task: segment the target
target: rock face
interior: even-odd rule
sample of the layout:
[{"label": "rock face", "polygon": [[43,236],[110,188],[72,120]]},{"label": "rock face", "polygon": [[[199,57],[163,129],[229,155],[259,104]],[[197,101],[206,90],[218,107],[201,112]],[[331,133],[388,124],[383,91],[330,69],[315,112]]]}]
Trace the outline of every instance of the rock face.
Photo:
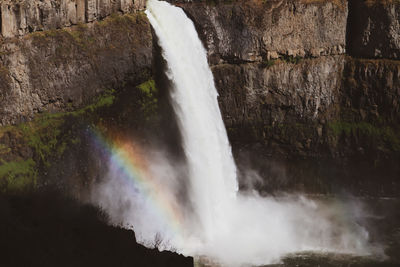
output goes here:
[{"label": "rock face", "polygon": [[[206,48],[218,91],[221,109],[234,149],[249,148],[262,162],[283,160],[283,168],[295,170],[288,180],[315,186],[323,179],[336,180],[340,177],[349,177],[355,188],[368,183],[361,179],[357,181],[347,171],[351,165],[355,173],[362,168],[366,177],[371,174],[370,187],[374,190],[376,179],[384,174],[394,193],[400,186],[398,180],[400,169],[397,165],[400,158],[400,92],[399,27],[400,5],[398,1],[329,0],[325,1],[307,0],[192,1],[170,0],[181,7],[193,21]],[[154,49],[151,28],[144,14],[140,12],[123,16],[116,15],[97,22],[114,12],[127,12],[143,9],[145,1],[112,0],[38,1],[2,1],[1,14],[3,37],[20,37],[16,38],[3,38],[0,48],[0,125],[14,124],[31,119],[37,113],[75,110],[106,89],[121,88],[127,82],[133,87],[146,80],[155,72],[163,72],[161,65],[152,69],[152,61],[161,62],[159,48]],[[307,159],[315,165],[316,160],[335,162],[329,167],[321,163],[317,171],[298,173],[304,166],[289,166],[293,160]],[[334,176],[328,178],[324,169],[331,169]],[[317,183],[309,183],[307,179],[314,174]],[[30,157],[28,152],[22,152],[24,160]],[[155,83],[168,84],[166,79]],[[53,29],[79,24],[65,29]],[[342,167],[343,173],[335,172]],[[270,178],[271,172],[263,176]]]},{"label": "rock face", "polygon": [[126,13],[144,9],[145,5],[145,0],[17,0],[2,0],[0,5],[1,11],[1,33],[3,37],[10,37],[19,36],[31,32],[65,27],[82,23],[91,22],[102,19],[116,12],[121,12]]},{"label": "rock face", "polygon": [[397,1],[373,1],[355,0],[349,2],[351,9],[348,28],[348,49],[350,54],[357,57],[378,58],[400,59],[400,3]]},{"label": "rock face", "polygon": [[[250,140],[263,143],[268,140],[279,138],[281,144],[289,143],[293,147],[298,147],[301,154],[313,146],[315,154],[320,148],[316,145],[312,145],[313,141],[332,145],[327,136],[323,137],[328,132],[328,123],[345,119],[352,122],[365,121],[373,123],[378,119],[394,125],[399,122],[398,106],[400,85],[398,67],[400,62],[387,60],[356,60],[348,56],[339,56],[345,52],[346,38],[346,29],[361,31],[347,23],[356,20],[364,21],[369,19],[358,19],[369,14],[377,7],[387,11],[394,18],[400,15],[397,4],[368,5],[361,1],[351,2],[349,14],[346,2],[334,1],[317,2],[303,1],[240,1],[236,2],[219,2],[213,5],[208,5],[203,2],[179,3],[193,20],[208,51],[217,87],[220,92],[220,102],[227,126],[232,128],[232,136],[237,136],[237,140]],[[301,133],[305,128],[297,129],[295,134],[287,140],[287,133],[271,134],[285,125],[304,125],[314,129],[308,133]],[[387,38],[395,39],[399,31],[393,26],[386,24],[391,30],[393,34],[386,33]],[[353,38],[347,32],[347,43],[357,44],[358,34]],[[369,13],[354,7],[363,4]],[[388,21],[379,19],[377,14],[375,19],[383,25]]]},{"label": "rock face", "polygon": [[93,96],[97,95],[106,89],[111,89],[133,80],[138,84],[148,79],[152,62],[152,38],[150,25],[143,14],[112,17],[100,23],[79,26],[66,30],[53,30],[41,33],[37,32],[14,41],[5,41],[0,48],[1,53],[0,60],[0,83],[2,87],[0,91],[0,125],[13,124],[31,118],[35,113],[45,111],[60,111],[71,110],[92,100]]},{"label": "rock face", "polygon": [[[258,162],[269,170],[259,172],[274,185],[273,177],[283,177],[297,186],[302,184],[309,189],[314,188],[315,192],[330,191],[334,182],[340,180],[347,189],[392,195],[400,187],[396,177],[400,176],[400,169],[396,167],[400,156],[399,114],[400,89],[399,68],[398,51],[400,4],[394,1],[378,2],[357,0],[348,2],[332,1],[220,1],[209,4],[199,1],[192,3],[178,2],[193,21],[208,52],[217,88],[220,94],[220,105],[231,141],[240,161]],[[376,180],[383,175],[390,187],[376,186]],[[276,169],[285,170],[286,175],[276,175]],[[357,59],[353,57],[376,58],[381,59]],[[241,150],[246,151],[245,157],[241,156]],[[267,162],[274,162],[269,168]],[[301,158],[308,162],[300,163]],[[282,184],[281,180],[274,184]]]},{"label": "rock face", "polygon": [[107,219],[103,212],[98,209],[88,205],[84,205],[64,196],[62,192],[46,192],[22,195],[0,195],[1,204],[0,209],[3,219],[0,223],[0,233],[3,238],[0,241],[0,245],[3,255],[0,260],[2,266],[86,266],[142,266],[163,267],[167,266],[182,267],[193,267],[193,258],[166,251],[161,252],[157,249],[149,249],[137,244],[134,231],[119,228],[108,225]]},{"label": "rock face", "polygon": [[181,4],[185,11],[194,21],[208,51],[211,65],[221,62],[248,62],[275,59],[286,56],[293,57],[317,57],[323,55],[333,55],[345,53],[347,13],[347,1],[328,1],[311,4],[306,1],[261,1],[253,0],[251,1],[241,1],[209,5],[203,3]]},{"label": "rock face", "polygon": [[343,75],[345,80],[342,85],[341,104],[342,108],[350,109],[357,111],[357,115],[354,119],[362,121],[373,121],[380,120],[381,122],[396,125],[400,125],[400,61],[388,60],[381,60],[359,59],[347,58],[346,64]]},{"label": "rock face", "polygon": [[[339,153],[335,144],[330,141],[330,123],[342,121],[348,123],[367,122],[373,124],[380,122],[387,125],[397,125],[400,121],[399,105],[400,97],[399,89],[400,85],[400,63],[375,60],[355,60],[349,57],[341,56],[328,56],[315,59],[303,59],[296,64],[276,61],[273,66],[267,67],[260,63],[250,63],[238,65],[228,64],[217,65],[213,67],[216,85],[220,93],[220,106],[225,118],[225,122],[231,133],[233,140],[252,142],[260,142],[273,146],[277,144],[287,146],[290,150],[285,153],[296,151],[301,154],[308,153],[312,154],[321,152],[320,145],[325,144],[331,148],[332,155]],[[387,144],[389,149],[393,150],[391,144]]]},{"label": "rock face", "polygon": [[330,119],[336,115],[339,102],[339,91],[341,80],[341,74],[344,69],[344,56],[329,56],[312,60],[308,59],[303,60],[297,64],[288,64],[283,61],[276,61],[273,66],[266,67],[259,63],[251,63],[239,65],[226,64],[214,66],[213,71],[216,84],[220,92],[220,102],[227,126],[242,128],[247,125],[258,125],[271,126],[290,122],[294,123],[320,121]]}]

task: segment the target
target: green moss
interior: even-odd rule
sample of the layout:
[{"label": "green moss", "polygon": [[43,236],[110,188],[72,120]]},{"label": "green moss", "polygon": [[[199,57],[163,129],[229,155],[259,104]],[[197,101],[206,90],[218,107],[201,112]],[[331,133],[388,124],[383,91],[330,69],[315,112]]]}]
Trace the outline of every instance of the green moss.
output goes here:
[{"label": "green moss", "polygon": [[151,96],[158,91],[155,85],[155,81],[152,79],[151,79],[139,85],[138,87],[141,91],[143,93],[149,96]]},{"label": "green moss", "polygon": [[272,59],[268,60],[266,59],[261,62],[260,66],[263,68],[268,68],[274,66],[275,64],[283,62],[283,63],[296,64],[300,64],[303,59],[302,57],[298,56],[295,57],[291,56],[283,55],[285,56],[280,56],[279,59]]},{"label": "green moss", "polygon": [[141,111],[143,114],[146,121],[150,121],[154,119],[157,115],[158,107],[158,91],[154,80],[152,79],[151,79],[141,84],[137,87],[141,93],[141,97],[140,101],[141,105]]},{"label": "green moss", "polygon": [[108,107],[112,105],[114,103],[115,99],[115,90],[113,89],[109,89],[111,90],[107,90],[100,96],[94,101],[94,103],[74,112],[70,112],[66,114],[68,114],[76,116],[82,115],[86,113],[91,113],[101,108]]},{"label": "green moss", "polygon": [[18,162],[16,161],[4,163],[3,165],[0,165],[0,177],[8,174],[12,174],[16,175],[21,174],[29,174],[31,167],[35,165],[34,161],[31,159],[24,161],[20,161]]},{"label": "green moss", "polygon": [[[60,113],[48,113],[38,114],[34,120],[14,126],[8,126],[0,128],[0,137],[5,133],[9,132],[18,139],[22,146],[29,146],[33,152],[35,160],[31,159],[17,159],[13,161],[3,162],[0,166],[0,190],[6,190],[10,191],[19,190],[25,188],[34,188],[36,185],[36,179],[39,168],[39,166],[48,168],[53,160],[61,157],[69,145],[75,145],[80,143],[80,139],[72,136],[66,129],[65,125],[73,116],[77,119],[94,115],[102,108],[107,107],[113,104],[115,99],[114,90],[106,90],[103,94],[96,99],[93,104],[87,106],[76,111]],[[11,152],[11,148],[5,144],[0,144],[0,155]]]},{"label": "green moss", "polygon": [[274,65],[275,65],[276,60],[265,60],[261,62],[261,67],[264,68],[268,68],[273,66]]},{"label": "green moss", "polygon": [[9,153],[10,151],[11,153],[11,148],[7,146],[4,144],[0,144],[0,155]]},{"label": "green moss", "polygon": [[36,163],[31,159],[23,161],[14,161],[5,163],[2,165],[0,165],[0,184],[2,185],[0,188],[4,191],[23,191],[30,188],[34,188],[36,185],[37,172],[35,168]]},{"label": "green moss", "polygon": [[282,60],[288,63],[295,64],[299,64],[301,62],[302,58],[303,57],[298,56],[294,57],[295,56],[288,56],[286,55],[282,57]]},{"label": "green moss", "polygon": [[103,20],[99,21],[98,22],[97,24],[103,27],[108,26],[113,26],[124,27],[128,26],[132,23],[136,23],[137,19],[142,19],[144,14],[144,12],[139,12],[136,14],[126,14],[122,16],[120,14],[116,13],[111,14],[110,16]]},{"label": "green moss", "polygon": [[50,165],[47,160],[50,155],[56,150],[59,143],[59,138],[61,134],[61,130],[60,128],[64,121],[63,117],[58,114],[43,114],[39,116],[33,121],[28,123],[22,124],[18,126],[19,130],[26,141],[28,146],[32,148],[35,153],[46,167]]},{"label": "green moss", "polygon": [[367,122],[355,122],[355,123],[339,121],[335,121],[328,124],[331,131],[335,136],[339,136],[343,134],[349,136],[352,134],[358,134],[373,139],[389,148],[391,150],[398,152],[400,152],[400,132],[393,128],[394,127],[386,126],[380,127]]},{"label": "green moss", "polygon": [[114,94],[115,90],[105,90],[107,91],[97,98],[94,103],[78,110],[77,111],[61,113],[47,113],[39,115],[31,122],[19,125],[19,127],[22,131],[22,135],[26,137],[28,145],[34,150],[36,155],[38,155],[41,161],[48,167],[51,163],[47,162],[51,155],[61,156],[65,150],[69,142],[67,142],[61,138],[63,134],[62,127],[65,121],[68,116],[74,116],[76,117],[90,114],[101,108],[107,107],[113,104],[115,98]]}]

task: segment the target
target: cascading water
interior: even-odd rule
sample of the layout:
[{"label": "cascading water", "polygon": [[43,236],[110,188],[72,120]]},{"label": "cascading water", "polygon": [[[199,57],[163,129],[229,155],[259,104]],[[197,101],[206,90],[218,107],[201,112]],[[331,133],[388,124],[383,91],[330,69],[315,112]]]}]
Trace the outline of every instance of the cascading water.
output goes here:
[{"label": "cascading water", "polygon": [[[194,256],[205,256],[228,266],[257,265],[275,262],[288,253],[307,250],[332,251],[351,253],[365,253],[368,234],[355,222],[353,212],[358,209],[345,209],[339,204],[310,200],[301,196],[288,196],[280,198],[261,198],[255,193],[239,193],[235,165],[219,108],[212,74],[207,62],[206,52],[199,39],[193,24],[181,9],[161,1],[149,0],[146,12],[158,38],[163,54],[168,66],[166,73],[173,86],[170,91],[173,106],[181,133],[184,151],[187,161],[188,195],[191,201],[183,201],[176,197],[177,179],[172,170],[180,167],[157,156],[150,155],[150,169],[146,170],[145,164],[138,164],[138,153],[122,146],[106,146],[111,153],[110,172],[106,180],[95,192],[95,201],[107,211],[116,222],[121,221],[127,225],[133,225],[139,241],[150,245],[155,235],[165,241],[164,248],[173,247],[177,252]],[[121,181],[123,176],[134,182],[133,188],[125,181]]]},{"label": "cascading water", "polygon": [[[197,228],[192,225],[186,227],[196,237],[197,245],[187,240],[179,250],[191,254],[205,254],[231,264],[256,263],[263,263],[276,259],[284,253],[307,249],[328,249],[332,250],[343,249],[349,252],[361,249],[364,240],[362,228],[353,227],[348,233],[343,224],[333,228],[325,215],[315,216],[320,211],[315,203],[304,198],[299,201],[285,200],[279,203],[272,199],[263,199],[256,196],[242,196],[237,193],[238,188],[235,165],[217,101],[217,93],[214,83],[212,73],[208,65],[206,53],[192,22],[181,9],[157,0],[149,0],[146,13],[159,40],[163,55],[168,64],[167,75],[172,82],[171,97],[183,140],[183,146],[189,170],[190,193],[196,215],[200,222]],[[337,227],[341,231],[336,237]]]},{"label": "cascading water", "polygon": [[173,83],[170,93],[183,141],[183,146],[188,165],[190,184],[190,193],[195,200],[194,204],[203,233],[210,233],[211,228],[218,222],[216,218],[220,215],[235,196],[238,188],[236,177],[236,169],[227,135],[222,119],[217,100],[217,92],[215,87],[212,73],[208,65],[206,54],[193,24],[186,16],[182,10],[163,2],[150,0],[148,4],[148,9],[146,13],[158,37],[163,51],[163,55],[168,63],[167,75]]}]

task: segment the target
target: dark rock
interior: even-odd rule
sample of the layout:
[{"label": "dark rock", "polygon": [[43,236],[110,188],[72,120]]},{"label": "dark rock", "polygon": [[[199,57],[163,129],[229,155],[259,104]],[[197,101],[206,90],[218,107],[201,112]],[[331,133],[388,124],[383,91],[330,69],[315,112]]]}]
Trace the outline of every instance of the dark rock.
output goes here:
[{"label": "dark rock", "polygon": [[349,54],[356,57],[373,58],[379,58],[400,59],[400,3],[397,1],[379,1],[349,0],[349,12],[347,40],[347,49]]},{"label": "dark rock", "polygon": [[135,235],[132,231],[108,225],[107,218],[103,212],[92,206],[80,204],[74,200],[64,197],[62,193],[47,190],[39,193],[24,195],[0,195],[0,213],[2,217],[0,224],[0,249],[1,253],[0,264],[2,266],[123,266],[193,266],[193,258],[186,257],[170,252],[160,252],[156,249],[148,249],[136,243]]}]

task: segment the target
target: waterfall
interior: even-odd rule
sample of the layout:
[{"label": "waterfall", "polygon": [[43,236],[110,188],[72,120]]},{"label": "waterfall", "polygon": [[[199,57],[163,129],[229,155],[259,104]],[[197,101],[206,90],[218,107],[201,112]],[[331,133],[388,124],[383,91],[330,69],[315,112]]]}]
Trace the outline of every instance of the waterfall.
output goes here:
[{"label": "waterfall", "polygon": [[[218,96],[207,60],[207,54],[198,36],[193,23],[181,9],[162,1],[148,0],[146,14],[158,38],[163,56],[167,63],[166,74],[171,82],[170,97],[182,138],[182,143],[187,165],[182,168],[181,163],[171,162],[162,150],[152,153],[148,151],[146,156],[130,144],[116,142],[112,145],[102,145],[104,151],[109,152],[109,170],[104,180],[94,191],[94,201],[106,210],[115,223],[121,222],[134,228],[138,241],[146,245],[162,244],[164,249],[170,248],[186,255],[197,256],[204,256],[224,265],[233,266],[259,265],[277,262],[285,254],[306,250],[356,253],[366,253],[368,233],[356,223],[354,216],[362,213],[355,208],[351,211],[342,204],[311,200],[302,196],[295,195],[278,198],[270,197],[262,198],[255,192],[239,192],[235,164],[218,104]],[[180,199],[179,168],[185,169],[188,198]],[[110,143],[102,138],[95,138],[100,140],[96,144]],[[138,164],[148,159],[148,164]]]},{"label": "waterfall", "polygon": [[198,218],[201,222],[200,226],[204,233],[211,233],[211,228],[217,223],[216,218],[226,209],[232,198],[235,198],[238,187],[236,175],[236,169],[217,99],[218,95],[215,87],[212,73],[208,65],[206,52],[198,36],[193,23],[185,14],[182,9],[173,6],[165,2],[149,0],[146,13],[156,33],[163,51],[163,56],[168,64],[167,76],[172,81],[173,87],[170,91],[171,99],[183,140],[183,146],[188,165],[190,185],[190,191]]}]

